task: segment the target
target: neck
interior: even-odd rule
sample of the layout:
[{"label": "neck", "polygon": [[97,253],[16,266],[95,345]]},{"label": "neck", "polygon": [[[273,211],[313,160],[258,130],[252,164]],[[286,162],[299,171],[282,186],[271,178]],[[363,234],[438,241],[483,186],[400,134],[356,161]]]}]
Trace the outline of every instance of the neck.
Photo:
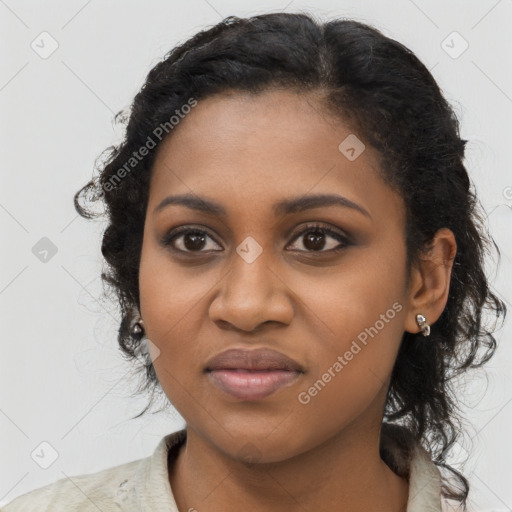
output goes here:
[{"label": "neck", "polygon": [[254,512],[276,512],[284,509],[294,512],[301,512],[305,510],[358,512],[362,510],[369,512],[405,512],[408,498],[408,482],[396,475],[380,458],[379,447],[379,428],[362,436],[357,428],[347,429],[330,438],[321,445],[288,459],[279,462],[247,464],[226,455],[189,427],[186,442],[169,469],[169,479],[179,510],[207,510],[211,512],[228,512],[240,510],[240,504]]}]

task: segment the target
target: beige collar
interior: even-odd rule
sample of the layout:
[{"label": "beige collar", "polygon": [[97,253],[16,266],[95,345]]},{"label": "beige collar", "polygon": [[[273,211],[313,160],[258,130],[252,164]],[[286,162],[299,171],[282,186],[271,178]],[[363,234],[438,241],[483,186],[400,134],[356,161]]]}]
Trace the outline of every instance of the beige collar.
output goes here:
[{"label": "beige collar", "polygon": [[[168,479],[168,453],[171,448],[176,448],[186,439],[186,430],[184,429],[168,435],[161,439],[154,452],[151,456],[141,460],[136,470],[134,490],[137,510],[157,512],[179,512]],[[402,464],[407,468],[409,483],[409,496],[407,506],[407,512],[441,512],[441,477],[438,468],[432,461],[427,451],[420,445],[416,443],[407,461],[397,460],[400,456],[397,450],[390,453],[397,463]]]}]

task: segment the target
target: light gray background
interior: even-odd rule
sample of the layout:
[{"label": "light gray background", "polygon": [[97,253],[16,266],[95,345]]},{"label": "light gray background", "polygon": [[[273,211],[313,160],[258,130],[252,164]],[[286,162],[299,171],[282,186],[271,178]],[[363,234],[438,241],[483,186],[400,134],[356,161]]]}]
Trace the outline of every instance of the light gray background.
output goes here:
[{"label": "light gray background", "polygon": [[[411,48],[430,69],[462,121],[462,137],[469,139],[466,163],[487,212],[488,223],[502,251],[502,264],[492,275],[495,289],[510,304],[512,285],[512,181],[510,147],[512,104],[512,75],[510,69],[512,6],[511,0],[447,0],[345,1],[292,2],[207,0],[175,1],[78,0],[37,2],[0,0],[0,120],[1,157],[0,219],[3,237],[0,272],[1,330],[0,397],[0,505],[21,494],[68,476],[93,472],[149,455],[162,436],[184,426],[181,416],[169,413],[128,421],[146,402],[129,397],[134,387],[129,367],[118,351],[116,337],[119,315],[114,304],[102,299],[100,237],[104,225],[79,218],[72,205],[72,196],[92,175],[94,162],[104,148],[118,141],[122,130],[113,126],[113,115],[130,103],[151,67],[174,45],[228,15],[246,16],[271,11],[308,11],[324,18],[343,16],[370,23]],[[473,428],[450,462],[458,463],[470,452],[466,466],[456,465],[470,478],[472,510],[512,510],[510,426],[512,407],[510,323],[510,317],[497,336],[502,344],[486,372],[473,373],[465,380],[464,411]],[[59,43],[56,51],[45,60],[30,47],[33,40],[42,47],[39,35],[45,30]],[[31,250],[42,237],[48,237],[59,251],[44,263]],[[59,456],[47,470],[37,463],[51,456],[52,449],[40,443],[48,442]],[[465,52],[453,59],[465,43],[454,31],[470,44]]]}]

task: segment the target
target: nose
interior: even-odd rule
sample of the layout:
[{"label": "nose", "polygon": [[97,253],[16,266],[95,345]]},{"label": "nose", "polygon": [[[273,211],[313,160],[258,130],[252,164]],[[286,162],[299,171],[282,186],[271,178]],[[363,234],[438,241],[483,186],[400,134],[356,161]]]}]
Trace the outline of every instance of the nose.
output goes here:
[{"label": "nose", "polygon": [[271,263],[264,252],[250,263],[234,251],[229,270],[219,284],[219,288],[209,307],[209,315],[211,320],[223,328],[228,324],[238,330],[250,332],[258,329],[260,325],[270,322],[277,322],[288,326],[293,318],[294,310],[290,295],[290,289],[280,275],[276,265]]}]

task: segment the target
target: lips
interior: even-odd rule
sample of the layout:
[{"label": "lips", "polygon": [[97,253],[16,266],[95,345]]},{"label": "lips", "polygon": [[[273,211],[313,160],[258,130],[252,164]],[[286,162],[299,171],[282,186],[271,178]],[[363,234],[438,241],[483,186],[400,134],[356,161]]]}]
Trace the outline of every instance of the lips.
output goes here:
[{"label": "lips", "polygon": [[267,348],[249,350],[239,349],[230,349],[223,352],[209,360],[206,365],[206,371],[233,369],[256,370],[276,370],[295,371],[304,372],[303,367],[298,363],[280,352]]},{"label": "lips", "polygon": [[241,400],[260,400],[272,394],[282,388],[291,385],[304,373],[304,369],[299,363],[279,352],[266,348],[252,350],[236,349],[230,349],[214,357],[208,361],[205,370],[212,383],[224,393]]}]

